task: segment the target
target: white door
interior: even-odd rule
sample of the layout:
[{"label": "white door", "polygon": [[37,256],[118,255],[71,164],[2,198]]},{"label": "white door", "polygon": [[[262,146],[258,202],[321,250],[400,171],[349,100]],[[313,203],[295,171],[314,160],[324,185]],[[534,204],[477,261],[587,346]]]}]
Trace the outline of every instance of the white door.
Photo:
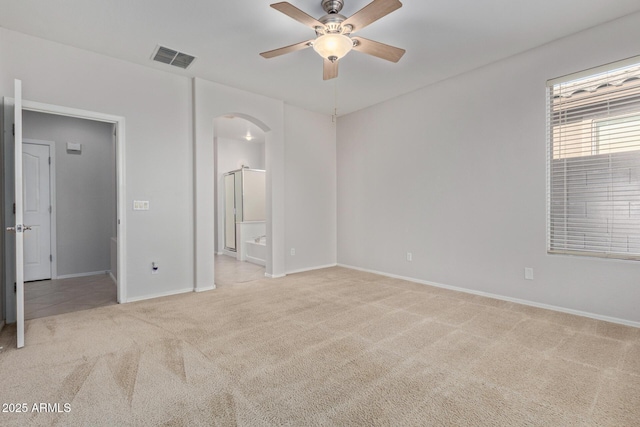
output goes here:
[{"label": "white door", "polygon": [[29,281],[51,279],[51,219],[50,180],[50,147],[46,145],[35,144],[24,142],[22,159],[23,165],[23,194],[24,222],[30,229],[24,236],[24,281]]},{"label": "white door", "polygon": [[14,158],[15,224],[12,228],[15,233],[16,289],[16,313],[17,335],[17,347],[20,348],[24,346],[24,306],[23,253],[23,237],[24,229],[23,216],[22,165],[22,100],[21,81],[16,79],[14,83]]}]

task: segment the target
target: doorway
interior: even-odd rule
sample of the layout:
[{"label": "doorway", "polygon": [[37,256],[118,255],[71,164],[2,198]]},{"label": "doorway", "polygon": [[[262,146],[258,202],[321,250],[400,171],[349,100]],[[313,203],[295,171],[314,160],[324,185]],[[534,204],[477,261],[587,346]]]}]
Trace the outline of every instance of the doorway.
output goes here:
[{"label": "doorway", "polygon": [[116,238],[116,154],[113,124],[92,120],[28,111],[23,111],[23,186],[24,222],[32,227],[24,236],[25,319],[29,319],[116,303],[115,271],[112,272],[112,265],[111,240]]},{"label": "doorway", "polygon": [[[69,251],[69,237],[78,237],[93,226],[85,219],[96,215],[84,215],[84,219],[70,216],[65,228],[65,221],[55,221],[55,212],[66,204],[56,200],[56,185],[52,185],[50,208],[53,213],[50,244],[51,274],[50,280],[36,282],[41,292],[43,286],[49,287],[48,291],[62,284],[68,290],[75,284],[90,284],[83,290],[95,289],[107,283],[110,287],[109,303],[126,302],[125,228],[124,191],[124,118],[95,112],[27,101],[22,101],[22,116],[26,121],[23,142],[28,144],[36,140],[36,145],[48,145],[52,161],[51,177],[55,180],[54,168],[57,160],[67,157],[86,166],[89,155],[96,155],[95,149],[82,138],[48,138],[59,143],[45,144],[46,135],[32,133],[29,116],[40,115],[48,120],[75,120],[106,128],[108,132],[108,151],[97,155],[100,161],[108,163],[110,168],[107,179],[109,191],[93,191],[93,196],[82,193],[82,189],[88,187],[88,181],[72,167],[62,168],[71,175],[71,182],[58,179],[57,186],[60,192],[78,196],[81,206],[95,206],[97,198],[110,199],[110,207],[104,209],[104,215],[109,215],[108,237],[99,251],[107,256],[106,264],[103,256],[99,265],[86,262],[95,259],[95,251],[87,250],[82,253]],[[10,130],[6,132],[6,126],[11,127],[12,121],[13,100],[5,97],[5,136],[4,145],[5,181],[4,216],[6,226],[14,221],[12,210],[13,186],[13,143]],[[8,235],[4,246],[5,284],[4,288],[5,316],[7,324],[16,322],[16,295],[12,285],[15,280],[15,265],[12,236]],[[95,302],[84,299],[89,304],[76,304],[79,309],[89,308]],[[33,239],[41,242],[47,239]],[[80,241],[82,248],[88,248]],[[83,148],[85,156],[81,158]],[[78,269],[81,264],[86,267]]]},{"label": "doorway", "polygon": [[262,279],[265,275],[266,254],[269,241],[267,234],[266,209],[265,131],[245,118],[231,114],[214,119],[215,199],[214,219],[215,229],[215,279],[216,287],[225,286]]}]

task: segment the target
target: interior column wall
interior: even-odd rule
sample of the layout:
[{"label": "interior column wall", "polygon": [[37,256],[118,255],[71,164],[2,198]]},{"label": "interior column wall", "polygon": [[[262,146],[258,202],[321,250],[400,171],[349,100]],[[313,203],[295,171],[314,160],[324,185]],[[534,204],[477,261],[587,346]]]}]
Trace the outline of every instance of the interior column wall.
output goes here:
[{"label": "interior column wall", "polygon": [[336,127],[332,116],[312,112],[285,104],[285,133],[286,148],[285,152],[286,226],[286,273],[322,267],[333,266],[337,263],[336,248],[336,193],[337,189],[336,176]]}]

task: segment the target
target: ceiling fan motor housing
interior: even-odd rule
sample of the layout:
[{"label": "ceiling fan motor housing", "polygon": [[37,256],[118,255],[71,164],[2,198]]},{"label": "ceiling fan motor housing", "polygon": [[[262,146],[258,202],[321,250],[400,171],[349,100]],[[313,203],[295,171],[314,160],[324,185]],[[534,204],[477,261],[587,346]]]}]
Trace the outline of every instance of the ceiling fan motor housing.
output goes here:
[{"label": "ceiling fan motor housing", "polygon": [[342,0],[322,0],[321,4],[322,4],[323,9],[329,14],[335,14],[340,12],[344,5],[344,1]]},{"label": "ceiling fan motor housing", "polygon": [[405,50],[374,41],[358,37],[351,37],[352,33],[365,27],[401,7],[402,3],[398,0],[373,0],[364,7],[348,18],[340,14],[344,4],[344,0],[321,0],[321,6],[325,10],[326,15],[316,19],[285,0],[271,5],[273,8],[314,30],[317,38],[270,51],[259,53],[265,58],[271,58],[311,47],[324,59],[323,74],[324,81],[338,77],[338,61],[353,49],[363,53],[396,63],[405,54]]},{"label": "ceiling fan motor housing", "polygon": [[346,17],[338,13],[334,13],[332,14],[328,14],[318,19],[318,21],[322,23],[325,27],[315,27],[316,35],[329,34],[349,34],[354,28],[350,25],[342,26],[342,22],[346,20]]}]

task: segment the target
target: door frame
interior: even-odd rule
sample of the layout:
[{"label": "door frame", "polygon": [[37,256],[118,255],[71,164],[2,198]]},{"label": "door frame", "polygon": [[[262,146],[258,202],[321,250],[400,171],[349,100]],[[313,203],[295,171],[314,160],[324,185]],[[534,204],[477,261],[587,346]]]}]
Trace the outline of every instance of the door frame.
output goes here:
[{"label": "door frame", "polygon": [[55,142],[53,141],[33,139],[23,137],[23,150],[24,148],[24,144],[41,145],[45,145],[49,147],[49,156],[51,159],[49,166],[49,180],[50,200],[49,202],[51,207],[50,222],[50,253],[53,259],[51,263],[51,278],[52,280],[57,278],[57,246],[56,223],[56,171],[55,166],[56,162],[55,155]]},{"label": "door frame", "polygon": [[[120,116],[38,102],[22,99],[22,109],[30,111],[84,119],[109,123],[113,124],[115,128],[116,152],[116,192],[117,216],[116,220],[117,248],[117,303],[127,303],[126,262],[126,200],[125,148],[126,144],[125,127],[125,118]],[[10,291],[9,268],[5,276],[6,306],[5,315],[7,324],[15,321],[15,310],[10,309],[16,299]],[[13,120],[6,105],[15,105],[14,98],[5,97],[4,119],[5,135],[11,134],[11,128]],[[13,262],[12,249],[6,247],[8,243],[5,239],[5,258],[7,267]]]}]

